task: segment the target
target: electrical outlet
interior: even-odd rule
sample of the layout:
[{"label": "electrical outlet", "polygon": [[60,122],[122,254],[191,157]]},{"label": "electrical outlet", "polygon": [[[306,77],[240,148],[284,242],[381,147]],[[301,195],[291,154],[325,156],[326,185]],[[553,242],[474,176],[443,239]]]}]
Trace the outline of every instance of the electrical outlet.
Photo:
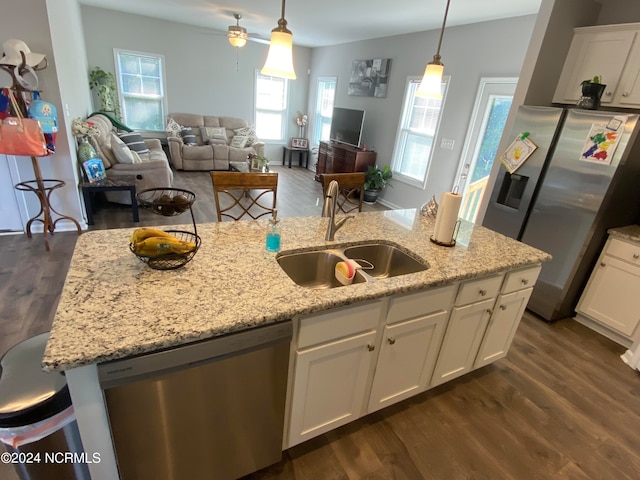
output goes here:
[{"label": "electrical outlet", "polygon": [[440,147],[444,149],[446,149],[453,150],[455,142],[455,140],[454,139],[442,138],[441,140]]}]

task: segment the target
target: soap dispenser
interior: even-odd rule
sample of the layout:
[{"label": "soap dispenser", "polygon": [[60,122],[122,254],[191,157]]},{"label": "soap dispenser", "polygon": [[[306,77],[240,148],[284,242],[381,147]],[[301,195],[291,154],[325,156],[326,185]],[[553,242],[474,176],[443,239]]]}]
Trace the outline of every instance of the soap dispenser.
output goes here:
[{"label": "soap dispenser", "polygon": [[266,237],[266,250],[272,252],[279,252],[281,245],[280,222],[277,216],[277,209],[274,209],[272,217],[269,221]]}]

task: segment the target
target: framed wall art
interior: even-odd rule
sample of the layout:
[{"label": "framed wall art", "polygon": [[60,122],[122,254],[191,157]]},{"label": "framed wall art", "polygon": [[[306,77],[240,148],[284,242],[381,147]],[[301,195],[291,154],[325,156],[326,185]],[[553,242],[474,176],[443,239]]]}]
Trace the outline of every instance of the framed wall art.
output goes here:
[{"label": "framed wall art", "polygon": [[348,89],[348,95],[353,96],[362,96],[384,98],[387,96],[387,92],[388,82],[391,64],[391,59],[373,59],[369,60],[356,60],[352,62],[352,66]]}]

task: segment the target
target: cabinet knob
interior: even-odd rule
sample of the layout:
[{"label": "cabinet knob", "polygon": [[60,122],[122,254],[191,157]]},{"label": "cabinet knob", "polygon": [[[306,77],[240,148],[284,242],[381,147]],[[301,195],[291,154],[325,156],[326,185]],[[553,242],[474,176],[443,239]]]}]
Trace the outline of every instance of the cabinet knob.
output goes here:
[{"label": "cabinet knob", "polygon": [[612,96],[612,92],[610,91],[606,91],[605,95],[608,96]]},{"label": "cabinet knob", "polygon": [[485,296],[487,294],[487,290],[483,289],[480,289],[479,292],[480,296]]},{"label": "cabinet knob", "polygon": [[622,95],[622,97],[628,97],[629,95],[629,93],[627,92],[623,92]]},{"label": "cabinet knob", "polygon": [[503,304],[498,307],[502,310],[506,310],[507,308],[507,306]]},{"label": "cabinet knob", "polygon": [[529,281],[528,279],[523,279],[525,278],[521,279],[521,283],[524,285],[528,285]]},{"label": "cabinet knob", "polygon": [[633,259],[637,259],[640,258],[640,254],[636,254],[638,253],[634,254],[633,255]]},{"label": "cabinet knob", "polygon": [[603,267],[607,266],[606,265],[604,262],[600,262],[600,266]]},{"label": "cabinet knob", "polygon": [[486,313],[489,313],[487,314],[492,315],[493,312],[492,309],[486,309]]},{"label": "cabinet knob", "polygon": [[369,344],[368,343],[367,347],[370,352],[375,350],[375,345]]},{"label": "cabinet knob", "polygon": [[388,343],[391,345],[395,344],[396,343],[396,339],[393,337],[389,337],[388,339]]}]

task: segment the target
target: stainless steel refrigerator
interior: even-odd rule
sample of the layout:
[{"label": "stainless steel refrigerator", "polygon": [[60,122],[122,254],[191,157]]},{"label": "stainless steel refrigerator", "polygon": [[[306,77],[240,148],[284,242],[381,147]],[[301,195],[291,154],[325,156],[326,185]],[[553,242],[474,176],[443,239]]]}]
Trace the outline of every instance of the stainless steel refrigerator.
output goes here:
[{"label": "stainless steel refrigerator", "polygon": [[[509,138],[514,139],[528,131],[528,136],[538,147],[529,158],[511,173],[501,165],[483,223],[487,227],[547,252],[554,256],[551,261],[544,264],[527,308],[548,321],[573,316],[575,307],[610,227],[636,223],[640,218],[640,150],[638,136],[638,115],[634,113],[612,112],[546,107],[520,106]],[[609,163],[583,155],[594,132],[604,125],[612,129],[619,120],[625,125],[617,130],[617,144]]]}]

